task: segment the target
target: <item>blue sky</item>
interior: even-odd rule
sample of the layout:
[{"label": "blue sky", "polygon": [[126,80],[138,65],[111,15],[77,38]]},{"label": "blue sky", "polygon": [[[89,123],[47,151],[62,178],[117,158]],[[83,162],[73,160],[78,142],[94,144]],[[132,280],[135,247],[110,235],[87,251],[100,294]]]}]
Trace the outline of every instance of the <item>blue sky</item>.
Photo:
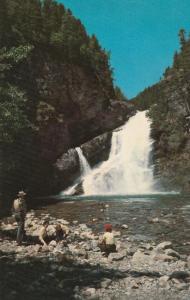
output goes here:
[{"label": "blue sky", "polygon": [[111,65],[114,69],[115,84],[119,86],[127,97],[130,98],[136,95],[146,87],[156,83],[162,75],[166,67],[171,65],[174,52],[179,49],[178,34],[180,28],[184,28],[188,33],[190,30],[190,0],[58,0],[68,8],[70,8],[75,16],[80,19],[85,26],[88,33],[96,35],[102,47],[111,52]]}]

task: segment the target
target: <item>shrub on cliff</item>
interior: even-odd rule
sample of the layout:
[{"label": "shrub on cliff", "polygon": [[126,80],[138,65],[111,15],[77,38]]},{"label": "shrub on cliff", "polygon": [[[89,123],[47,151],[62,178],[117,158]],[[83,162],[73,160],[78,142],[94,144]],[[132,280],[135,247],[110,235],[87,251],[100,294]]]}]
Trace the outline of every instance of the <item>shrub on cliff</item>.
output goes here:
[{"label": "shrub on cliff", "polygon": [[[160,108],[160,104],[165,103],[167,106],[167,100],[164,94],[164,90],[171,84],[176,87],[186,83],[189,87],[190,75],[190,38],[187,38],[183,29],[179,30],[179,36],[180,44],[181,48],[179,53],[175,52],[173,60],[173,64],[172,67],[168,67],[165,71],[163,77],[159,82],[152,86],[147,88],[133,99],[132,99],[138,109],[149,109],[151,105],[155,103],[159,103],[159,110]],[[185,106],[190,106],[189,97],[186,97],[182,90]],[[188,92],[190,93],[190,88]]]},{"label": "shrub on cliff", "polygon": [[44,50],[49,48],[55,54],[54,57],[60,60],[84,65],[100,77],[103,83],[109,88],[112,83],[112,71],[109,65],[109,54],[101,48],[95,36],[88,36],[84,27],[79,20],[74,17],[69,9],[67,10],[63,5],[51,0],[1,0],[0,15],[1,22],[0,29],[0,44],[7,47],[25,45],[29,43],[37,48],[42,47]]},{"label": "shrub on cliff", "polygon": [[[51,184],[45,182],[44,173],[51,181],[49,169],[52,165],[52,161],[48,163],[40,157],[40,137],[48,134],[44,128],[48,126],[51,121],[55,124],[55,132],[60,132],[61,125],[65,122],[65,115],[69,119],[77,109],[77,104],[71,98],[69,91],[65,88],[68,98],[62,106],[58,103],[65,99],[48,98],[49,92],[44,87],[49,79],[49,71],[52,66],[51,75],[54,71],[53,67],[58,66],[56,70],[59,77],[59,65],[69,67],[70,78],[75,68],[86,74],[86,79],[90,73],[92,83],[97,86],[97,90],[101,96],[99,107],[105,102],[105,110],[109,103],[110,95],[114,95],[112,72],[109,62],[109,53],[102,49],[95,36],[89,36],[81,22],[74,17],[71,12],[62,5],[52,0],[1,0],[0,7],[0,149],[1,153],[0,168],[0,191],[5,195],[15,193],[18,188],[27,188],[31,191],[40,193],[40,181],[43,177],[43,183],[45,188]],[[60,134],[76,128],[70,121],[70,128],[67,123]],[[44,74],[37,74],[47,67],[46,78],[42,78]],[[47,142],[44,147],[49,147]],[[55,88],[51,85],[51,91]],[[77,119],[81,116],[77,113]]]}]

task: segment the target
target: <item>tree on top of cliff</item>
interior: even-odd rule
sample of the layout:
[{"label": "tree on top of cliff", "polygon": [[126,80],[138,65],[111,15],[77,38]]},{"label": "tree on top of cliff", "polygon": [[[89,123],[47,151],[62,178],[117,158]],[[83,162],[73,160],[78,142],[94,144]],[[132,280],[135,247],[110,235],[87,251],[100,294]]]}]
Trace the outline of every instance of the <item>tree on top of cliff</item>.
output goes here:
[{"label": "tree on top of cliff", "polygon": [[180,41],[181,49],[183,49],[183,47],[187,41],[186,38],[186,33],[184,29],[180,29],[178,36],[179,36]]},{"label": "tree on top of cliff", "polygon": [[0,40],[3,46],[11,47],[29,44],[34,45],[36,49],[42,49],[47,52],[54,54],[54,59],[59,59],[59,61],[64,61],[73,63],[84,66],[96,75],[107,89],[113,90],[113,86],[112,69],[109,63],[109,53],[102,49],[98,42],[97,38],[93,35],[91,37],[87,34],[85,29],[81,22],[73,16],[71,11],[55,1],[51,0],[1,0],[0,15],[1,22],[0,27]]},{"label": "tree on top of cliff", "polygon": [[[188,86],[190,82],[190,38],[186,38],[185,30],[181,29],[179,32],[179,37],[181,48],[179,52],[176,51],[174,55],[172,67],[167,68],[164,73],[164,77],[161,81],[156,84],[152,86],[147,88],[133,99],[134,102],[139,109],[149,109],[151,105],[155,103],[159,103],[159,109],[161,103],[164,103],[163,91],[166,85],[170,84],[179,85],[182,80]],[[183,97],[184,101],[190,101],[185,96],[184,94]],[[188,88],[186,85],[185,89]]]},{"label": "tree on top of cliff", "polygon": [[120,101],[127,101],[128,100],[127,97],[126,97],[118,86],[117,87],[116,85],[115,90],[116,99]]},{"label": "tree on top of cliff", "polygon": [[[68,98],[62,108],[63,111],[58,112],[60,103],[63,99],[56,99],[46,96],[49,91],[41,92],[45,86],[40,82],[49,80],[43,78],[39,73],[44,71],[43,67],[50,64],[48,68],[66,65],[69,69],[71,76],[74,69],[84,71],[86,78],[90,74],[94,85],[97,85],[97,89],[102,97],[102,107],[107,108],[110,98],[114,97],[114,92],[112,75],[112,71],[109,61],[109,53],[101,47],[95,35],[89,36],[81,22],[73,16],[71,11],[55,1],[51,0],[0,0],[0,109],[0,153],[3,159],[0,163],[0,184],[5,185],[0,188],[0,192],[15,192],[21,182],[28,187],[33,181],[40,182],[38,179],[42,174],[40,168],[50,167],[45,160],[44,165],[40,156],[40,135],[45,133],[39,130],[39,121],[48,126],[47,123],[51,121],[56,123],[58,119],[62,122],[69,109],[76,105],[72,99],[68,90]],[[58,114],[58,118],[54,118],[54,112]],[[67,110],[66,105],[70,105]]]}]

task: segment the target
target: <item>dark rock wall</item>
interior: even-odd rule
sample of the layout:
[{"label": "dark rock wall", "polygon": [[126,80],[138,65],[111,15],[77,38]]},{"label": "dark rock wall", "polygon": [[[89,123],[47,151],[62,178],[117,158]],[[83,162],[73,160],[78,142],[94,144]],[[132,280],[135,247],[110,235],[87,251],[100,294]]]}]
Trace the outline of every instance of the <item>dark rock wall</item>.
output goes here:
[{"label": "dark rock wall", "polygon": [[[186,104],[185,98],[190,96],[185,83],[182,79],[176,82],[176,79],[165,80],[162,84],[163,88],[163,100],[165,104],[165,112],[160,111],[160,120],[158,120],[159,114],[155,106],[149,109],[153,117],[152,131],[152,135],[155,141],[155,150],[154,154],[156,167],[156,172],[160,179],[162,185],[166,191],[172,190],[184,192],[190,192],[190,181],[189,177],[190,171],[190,121],[189,123],[190,112]],[[158,118],[155,118],[155,113],[157,114]]]},{"label": "dark rock wall", "polygon": [[[31,120],[35,127],[36,132],[35,141],[35,147],[37,154],[33,159],[32,175],[35,179],[34,182],[29,179],[28,189],[33,195],[55,193],[72,183],[79,173],[76,154],[72,149],[89,141],[88,146],[83,146],[85,154],[92,166],[107,157],[108,145],[107,139],[104,144],[100,138],[93,140],[96,137],[106,132],[113,130],[123,124],[134,112],[134,107],[126,102],[115,99],[115,95],[113,86],[103,84],[104,73],[101,80],[89,67],[64,61],[59,61],[59,59],[51,54],[50,50],[44,51],[38,49],[33,52],[29,59],[19,67],[14,77],[15,82],[25,90],[29,101],[29,108]],[[58,164],[59,168],[53,167]],[[85,150],[89,147],[89,151]]]},{"label": "dark rock wall", "polygon": [[[59,192],[68,186],[72,185],[75,180],[80,176],[80,167],[78,155],[76,149],[70,149],[65,153],[56,161],[55,168],[55,175],[56,188]],[[108,159],[111,145],[111,140],[112,134],[111,132],[107,132],[81,145],[81,150],[82,148],[83,153],[91,167],[99,163]]]},{"label": "dark rock wall", "polygon": [[[20,77],[21,85],[25,88],[34,108],[34,113],[36,120],[36,124],[40,144],[41,156],[48,161],[54,162],[56,159],[70,148],[77,146],[105,132],[113,129],[123,124],[128,117],[131,109],[125,101],[112,100],[115,96],[113,87],[110,88],[103,86],[101,80],[92,72],[83,66],[70,64],[66,62],[60,62],[50,56],[47,52],[41,52],[34,53],[31,59],[25,64],[20,67],[17,78]],[[27,79],[23,74],[29,74]]]}]

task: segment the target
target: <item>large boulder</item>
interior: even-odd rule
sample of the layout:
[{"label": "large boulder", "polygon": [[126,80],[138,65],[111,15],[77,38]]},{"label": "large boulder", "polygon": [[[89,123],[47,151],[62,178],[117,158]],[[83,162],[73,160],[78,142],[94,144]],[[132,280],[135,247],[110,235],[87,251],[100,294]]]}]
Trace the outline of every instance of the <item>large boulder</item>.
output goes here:
[{"label": "large boulder", "polygon": [[[80,175],[80,169],[79,158],[76,150],[74,149],[70,149],[59,158],[54,165],[55,169],[55,175],[54,180],[58,190],[62,190],[73,183]],[[84,155],[88,161],[91,166],[93,166],[98,163],[107,159],[110,151],[111,143],[112,132],[107,132],[81,145],[82,150]],[[82,191],[79,184],[78,191],[79,195]]]}]

